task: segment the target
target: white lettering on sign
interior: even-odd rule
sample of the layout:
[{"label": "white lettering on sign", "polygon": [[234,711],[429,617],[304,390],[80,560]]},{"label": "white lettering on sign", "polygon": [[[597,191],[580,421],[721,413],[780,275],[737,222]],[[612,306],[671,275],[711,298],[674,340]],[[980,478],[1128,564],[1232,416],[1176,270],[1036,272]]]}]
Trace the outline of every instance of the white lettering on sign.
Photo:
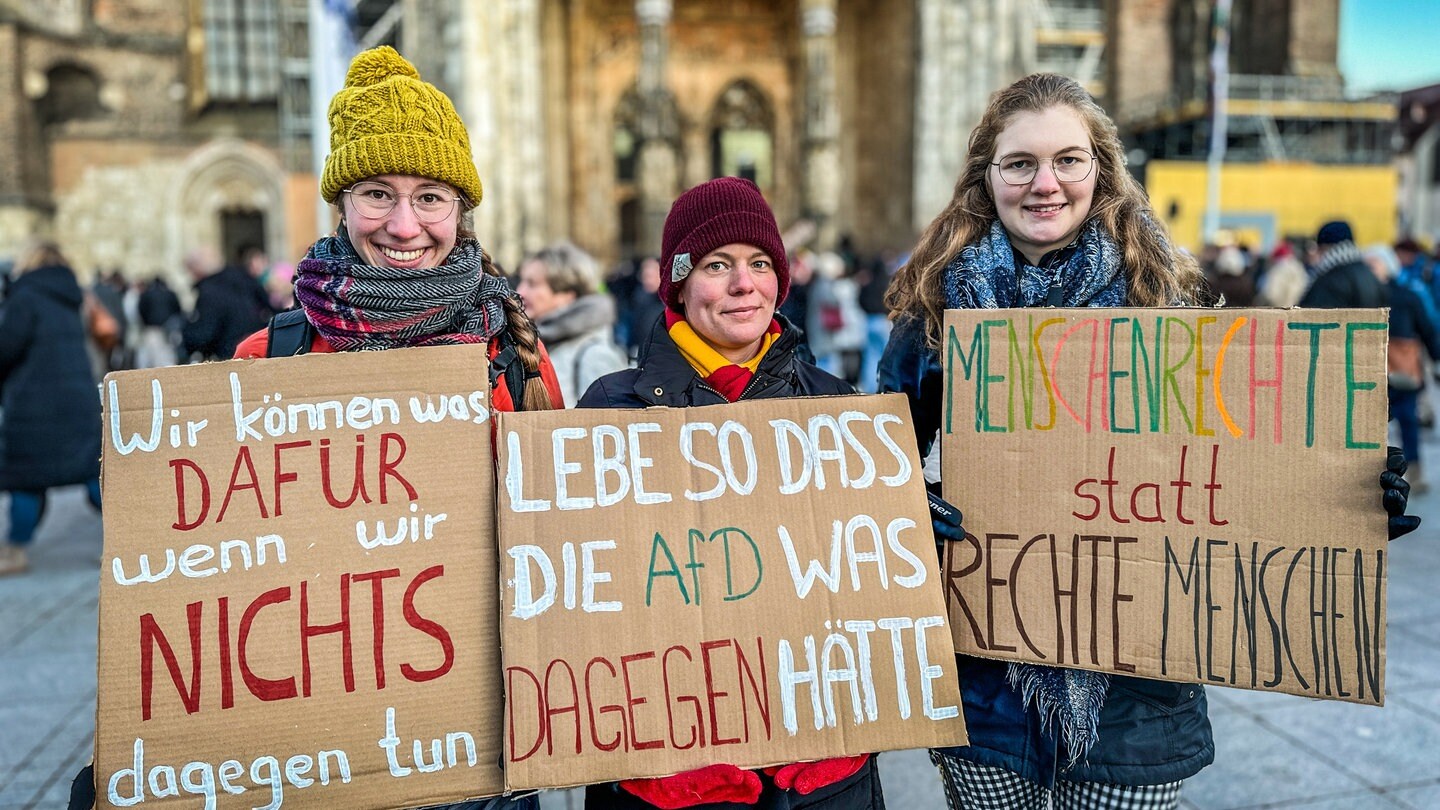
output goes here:
[{"label": "white lettering on sign", "polygon": [[[561,510],[579,510],[619,504],[628,494],[636,504],[654,504],[672,502],[671,493],[646,490],[645,471],[654,466],[653,458],[641,449],[643,436],[662,432],[658,423],[631,423],[622,431],[616,426],[601,426],[591,429],[580,427],[558,428],[550,433],[550,453],[555,499],[528,498],[525,493],[525,461],[522,457],[519,434],[511,430],[506,435],[507,461],[503,488],[512,512],[547,512],[553,508]],[[594,486],[581,494],[572,479],[584,471],[583,465],[571,457],[572,445],[583,443],[588,435],[592,481],[580,486]]]},{"label": "white lettering on sign", "polygon": [[[548,610],[555,602],[558,581],[553,563],[545,550],[534,544],[521,544],[506,549],[513,562],[513,576],[506,581],[513,592],[514,604],[511,615],[520,619],[534,618]],[[623,608],[620,601],[599,601],[596,597],[596,586],[613,581],[611,572],[597,568],[595,557],[597,551],[613,550],[617,547],[615,540],[595,540],[580,543],[580,566],[579,583],[581,596],[580,607],[585,613],[618,612]],[[576,573],[574,544],[567,541],[562,546],[562,559],[565,593],[564,602],[566,609],[575,609]],[[536,570],[543,581],[543,587],[537,591],[534,576]]]},{"label": "white lettering on sign", "polygon": [[[842,488],[868,489],[877,479],[887,487],[898,487],[909,481],[914,468],[908,457],[886,431],[884,425],[901,420],[892,414],[869,415],[855,410],[838,415],[818,414],[811,416],[804,428],[788,418],[771,420],[781,477],[780,494],[795,494],[809,489],[824,490],[827,485],[826,468]],[[856,423],[866,423],[885,447],[894,463],[894,472],[880,476],[877,461],[860,440],[856,430]]]},{"label": "white lettering on sign", "polygon": [[[842,555],[847,560],[852,590],[861,591],[861,564],[873,564],[881,587],[887,590],[891,581],[904,588],[919,588],[927,579],[926,569],[921,559],[901,542],[900,533],[917,527],[915,521],[904,517],[892,519],[883,531],[873,517],[861,514],[842,522],[837,519],[832,522],[830,550],[828,566],[819,559],[807,559],[803,567],[790,532],[784,525],[777,526],[777,532],[797,594],[803,600],[819,579],[831,593],[839,593],[841,578],[840,566]],[[909,574],[891,576],[888,567],[887,550],[910,568]],[[857,549],[857,538],[863,542],[867,537],[870,543],[867,550]]]},{"label": "white lettering on sign", "polygon": [[959,706],[935,706],[932,681],[945,676],[943,667],[929,661],[926,630],[945,627],[943,616],[930,616],[913,619],[901,616],[859,621],[824,622],[826,633],[817,648],[816,634],[806,634],[800,641],[805,660],[799,664],[789,639],[778,640],[778,671],[783,725],[792,736],[799,732],[798,690],[806,686],[814,730],[836,727],[845,715],[857,726],[880,719],[873,678],[876,664],[871,654],[870,633],[878,628],[889,632],[892,655],[889,660],[896,686],[896,712],[903,721],[913,714],[909,672],[905,662],[908,650],[913,649],[917,665],[916,672],[923,715],[933,721],[959,716]]},{"label": "white lettering on sign", "polygon": [[395,400],[383,397],[355,396],[344,402],[337,400],[291,403],[281,407],[283,396],[280,392],[264,395],[260,405],[247,412],[239,376],[236,372],[229,372],[233,421],[235,428],[235,441],[244,443],[248,439],[263,441],[267,435],[274,438],[296,433],[301,430],[322,431],[333,428],[346,428],[363,431],[380,424],[399,425],[401,409]]},{"label": "white lettering on sign", "polygon": [[208,762],[194,761],[182,765],[177,773],[175,766],[162,764],[147,768],[144,761],[144,739],[138,737],[134,740],[132,767],[119,769],[107,779],[107,797],[110,804],[123,807],[138,805],[150,798],[159,799],[179,796],[182,790],[187,794],[203,797],[205,809],[217,806],[218,789],[232,795],[239,795],[253,789],[269,790],[269,803],[256,806],[256,810],[278,810],[283,802],[285,784],[301,790],[317,783],[328,786],[336,773],[343,784],[352,781],[347,753],[338,749],[321,750],[316,755],[298,754],[289,757],[283,764],[275,756],[265,755],[252,760],[248,769],[251,786],[238,781],[248,772],[243,763],[230,758],[215,766]]},{"label": "white lettering on sign", "polygon": [[217,555],[216,549],[204,544],[191,545],[177,556],[173,548],[164,549],[165,564],[163,569],[156,569],[148,553],[140,553],[136,562],[136,573],[132,576],[126,576],[124,562],[118,555],[112,559],[112,576],[119,585],[159,582],[179,570],[180,575],[190,578],[201,578],[230,571],[235,565],[233,557],[239,555],[241,570],[249,570],[253,567],[266,564],[266,548],[272,548],[277,563],[286,563],[286,550],[283,538],[275,533],[255,537],[253,564],[250,545],[242,539],[222,540],[218,546],[219,568],[209,564]]}]

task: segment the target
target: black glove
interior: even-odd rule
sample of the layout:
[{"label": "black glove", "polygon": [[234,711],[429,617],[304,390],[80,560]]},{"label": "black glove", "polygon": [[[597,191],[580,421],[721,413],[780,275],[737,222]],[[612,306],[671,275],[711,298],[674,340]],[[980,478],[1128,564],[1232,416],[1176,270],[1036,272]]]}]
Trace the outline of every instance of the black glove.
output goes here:
[{"label": "black glove", "polygon": [[943,563],[946,542],[959,541],[964,539],[965,533],[962,527],[962,513],[958,509],[927,489],[928,503],[937,552]]},{"label": "black glove", "polygon": [[1386,470],[1380,474],[1380,484],[1382,488],[1382,503],[1388,515],[1388,527],[1389,539],[1393,540],[1415,530],[1421,524],[1421,519],[1417,516],[1405,514],[1411,485],[1402,477],[1407,469],[1407,463],[1400,448],[1390,445],[1387,449]]}]

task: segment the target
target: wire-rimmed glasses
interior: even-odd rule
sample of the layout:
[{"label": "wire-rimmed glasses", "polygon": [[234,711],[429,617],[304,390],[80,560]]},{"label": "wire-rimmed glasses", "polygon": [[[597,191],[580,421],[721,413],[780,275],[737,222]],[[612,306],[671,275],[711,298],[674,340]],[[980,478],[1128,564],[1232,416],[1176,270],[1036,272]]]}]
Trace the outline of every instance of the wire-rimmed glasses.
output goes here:
[{"label": "wire-rimmed glasses", "polygon": [[1042,162],[1050,162],[1053,174],[1059,182],[1070,183],[1081,182],[1089,177],[1097,161],[1094,155],[1087,150],[1075,148],[1063,151],[1050,158],[1040,159],[1028,154],[1018,153],[1007,155],[990,165],[999,167],[999,173],[1003,181],[1010,185],[1026,185],[1032,182]]},{"label": "wire-rimmed glasses", "polygon": [[452,213],[460,198],[443,186],[423,186],[409,193],[399,193],[389,186],[378,182],[361,182],[341,191],[350,196],[355,212],[368,219],[381,219],[391,214],[401,197],[407,197],[417,220],[423,223],[431,224],[443,221]]}]

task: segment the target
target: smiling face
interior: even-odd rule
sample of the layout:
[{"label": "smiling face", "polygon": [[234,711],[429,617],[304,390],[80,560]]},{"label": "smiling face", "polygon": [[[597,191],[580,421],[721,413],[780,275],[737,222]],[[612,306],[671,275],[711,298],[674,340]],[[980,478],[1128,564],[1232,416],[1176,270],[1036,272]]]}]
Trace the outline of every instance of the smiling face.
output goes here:
[{"label": "smiling face", "polygon": [[778,281],[773,261],[763,250],[747,244],[733,243],[715,249],[700,259],[684,282],[679,294],[686,320],[700,337],[723,356],[735,363],[742,363],[754,357],[774,316],[778,287]]},{"label": "smiling face", "polygon": [[1083,181],[1075,182],[1058,182],[1051,160],[1067,150],[1080,149],[1093,153],[1094,149],[1088,130],[1078,113],[1066,106],[1056,106],[1037,112],[1017,112],[998,136],[992,163],[1006,163],[1025,156],[1038,163],[1036,174],[1028,184],[1010,186],[1001,177],[999,167],[992,165],[987,174],[987,180],[1000,220],[1008,233],[1012,244],[1031,264],[1036,264],[1049,251],[1067,246],[1074,239],[1089,214],[1098,175],[1105,168],[1097,164]]},{"label": "smiling face", "polygon": [[417,218],[411,201],[431,190],[452,198],[459,195],[452,186],[434,179],[407,175],[380,175],[357,183],[352,188],[377,183],[389,187],[396,196],[394,208],[386,215],[373,220],[357,211],[351,194],[342,194],[342,208],[347,235],[363,262],[373,266],[410,268],[435,267],[443,264],[456,244],[460,205],[454,204],[450,213],[437,223],[422,222]]}]

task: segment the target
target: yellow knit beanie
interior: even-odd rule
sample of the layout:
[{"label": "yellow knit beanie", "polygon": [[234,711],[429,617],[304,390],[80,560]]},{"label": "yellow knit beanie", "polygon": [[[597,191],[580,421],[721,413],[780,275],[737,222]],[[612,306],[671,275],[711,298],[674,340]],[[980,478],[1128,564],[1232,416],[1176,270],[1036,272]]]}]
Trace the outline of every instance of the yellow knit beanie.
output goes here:
[{"label": "yellow knit beanie", "polygon": [[462,192],[473,206],[481,200],[483,189],[472,158],[467,131],[448,97],[434,86],[420,79],[417,68],[388,45],[358,53],[350,65],[344,86],[329,104],[330,145],[321,180],[322,198],[334,204],[342,190],[355,182],[378,175],[399,174],[427,177],[448,183]]}]

